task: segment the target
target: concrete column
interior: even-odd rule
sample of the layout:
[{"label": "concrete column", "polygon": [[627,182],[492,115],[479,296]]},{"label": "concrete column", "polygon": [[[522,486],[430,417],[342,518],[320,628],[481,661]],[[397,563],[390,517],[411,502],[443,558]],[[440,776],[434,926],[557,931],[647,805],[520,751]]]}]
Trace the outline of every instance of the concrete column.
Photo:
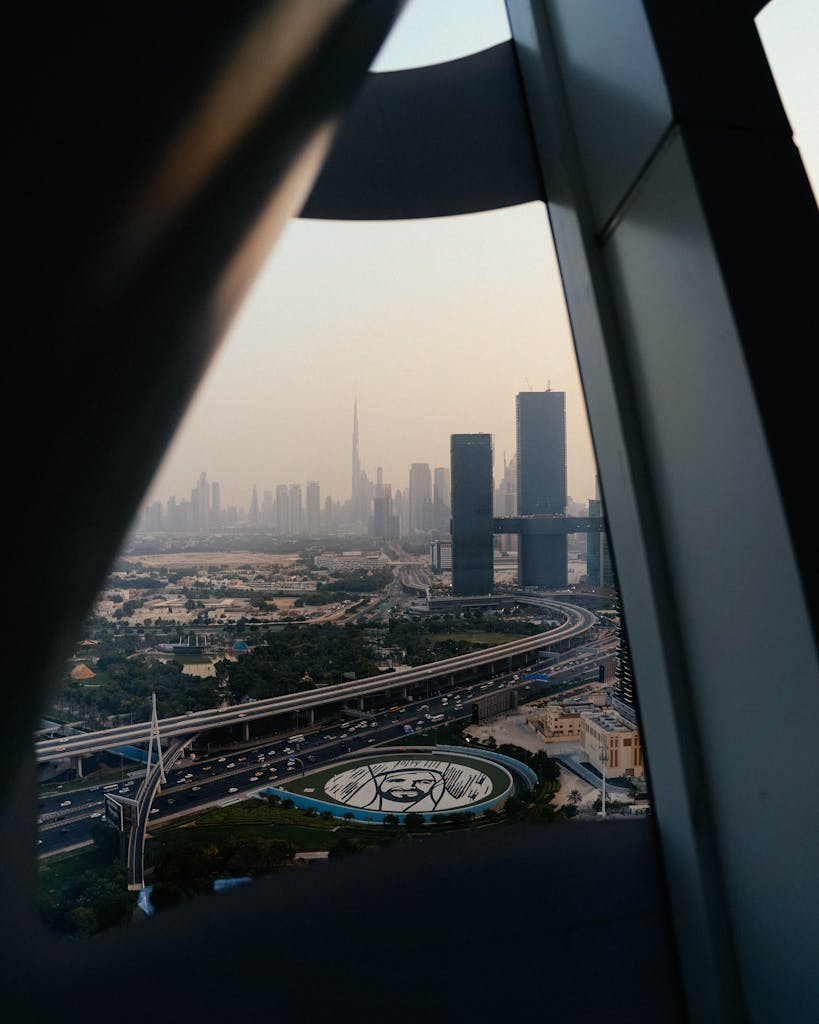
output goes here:
[{"label": "concrete column", "polygon": [[307,725],[315,725],[315,709],[311,708],[306,710],[305,714],[306,712]]},{"label": "concrete column", "polygon": [[77,778],[83,778],[83,767],[82,756],[78,755],[76,758],[75,763]]},{"label": "concrete column", "polygon": [[243,739],[247,743],[250,739],[250,731],[248,722],[244,722],[242,725],[242,729]]}]

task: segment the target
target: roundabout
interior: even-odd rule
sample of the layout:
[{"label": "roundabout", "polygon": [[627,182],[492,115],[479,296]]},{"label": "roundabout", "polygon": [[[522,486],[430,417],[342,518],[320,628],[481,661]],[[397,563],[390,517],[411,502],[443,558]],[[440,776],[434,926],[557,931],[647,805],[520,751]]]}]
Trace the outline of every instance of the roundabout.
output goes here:
[{"label": "roundabout", "polygon": [[385,817],[419,814],[429,821],[439,815],[468,812],[480,813],[502,803],[516,790],[516,777],[529,771],[523,764],[488,752],[435,747],[387,749],[364,756],[358,756],[311,771],[266,790],[266,794],[292,800],[296,806],[330,813],[337,817],[375,822],[383,821]]}]

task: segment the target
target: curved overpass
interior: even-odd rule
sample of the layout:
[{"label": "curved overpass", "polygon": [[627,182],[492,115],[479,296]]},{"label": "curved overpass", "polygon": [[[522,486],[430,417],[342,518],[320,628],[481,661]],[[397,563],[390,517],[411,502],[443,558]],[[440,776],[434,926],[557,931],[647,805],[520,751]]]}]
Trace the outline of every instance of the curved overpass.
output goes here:
[{"label": "curved overpass", "polygon": [[[274,715],[306,710],[424,683],[463,671],[525,655],[542,648],[577,637],[593,626],[598,621],[593,611],[544,598],[529,598],[529,602],[561,612],[567,618],[562,624],[548,631],[481,651],[453,657],[404,671],[325,687],[310,691],[258,700],[252,703],[190,713],[186,715],[160,719],[159,729],[162,740],[187,736],[224,726],[241,724]],[[151,723],[145,722],[91,733],[42,741],[35,745],[36,760],[40,762],[89,753],[127,744],[147,742]]]}]

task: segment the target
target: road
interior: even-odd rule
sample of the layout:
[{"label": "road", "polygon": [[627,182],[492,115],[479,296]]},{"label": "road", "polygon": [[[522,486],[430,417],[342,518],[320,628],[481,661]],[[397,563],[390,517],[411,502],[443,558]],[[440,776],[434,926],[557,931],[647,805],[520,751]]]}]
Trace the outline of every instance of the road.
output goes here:
[{"label": "road", "polygon": [[[228,801],[242,799],[301,770],[299,764],[288,766],[291,753],[303,761],[306,769],[331,762],[348,753],[371,748],[377,744],[411,742],[416,732],[430,732],[452,720],[469,718],[472,700],[512,686],[525,698],[533,686],[522,677],[538,668],[532,665],[515,681],[509,671],[494,678],[439,692],[430,679],[428,696],[406,702],[396,702],[396,710],[362,712],[362,718],[325,723],[304,734],[305,742],[289,744],[285,734],[252,742],[190,761],[168,772],[167,782],[153,800],[148,823],[166,820],[172,816]],[[98,784],[75,790],[52,789],[41,794],[39,805],[39,854],[46,855],[90,840],[92,826],[101,819],[104,809],[104,791]],[[614,640],[606,639],[589,644],[581,656],[576,649],[551,664],[542,664],[554,685],[569,682],[582,672],[582,665],[594,664],[613,649]],[[125,780],[121,785],[109,784],[106,791],[134,798],[140,779]],[[431,723],[431,716],[444,714],[443,722]],[[415,731],[411,734],[404,732],[407,725]]]},{"label": "road", "polygon": [[[492,648],[447,659],[398,673],[324,687],[311,691],[259,700],[249,704],[210,709],[160,720],[160,732],[163,742],[175,737],[191,736],[211,729],[298,710],[306,710],[348,701],[423,683],[518,656],[523,656],[539,649],[578,637],[597,623],[596,615],[581,607],[543,599],[537,603],[562,613],[566,621],[551,630]],[[36,760],[41,762],[148,741],[150,723],[138,723],[92,733],[41,741],[36,744]]]}]

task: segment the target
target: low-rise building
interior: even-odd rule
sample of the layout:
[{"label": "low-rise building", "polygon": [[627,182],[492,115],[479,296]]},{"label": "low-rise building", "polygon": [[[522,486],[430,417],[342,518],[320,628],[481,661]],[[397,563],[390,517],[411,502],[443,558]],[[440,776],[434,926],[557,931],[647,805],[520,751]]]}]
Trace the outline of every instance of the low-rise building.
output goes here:
[{"label": "low-rise building", "polygon": [[636,726],[608,706],[604,711],[587,712],[580,715],[580,741],[588,761],[607,778],[643,776],[645,771],[640,736]]}]

